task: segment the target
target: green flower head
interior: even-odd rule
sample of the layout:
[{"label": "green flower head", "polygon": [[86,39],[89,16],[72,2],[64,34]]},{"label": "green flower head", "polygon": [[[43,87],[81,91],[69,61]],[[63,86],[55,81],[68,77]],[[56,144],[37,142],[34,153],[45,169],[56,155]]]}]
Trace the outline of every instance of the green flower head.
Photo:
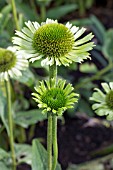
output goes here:
[{"label": "green flower head", "polygon": [[6,80],[6,81],[8,80],[8,76],[12,77],[11,78],[19,76],[23,75],[21,74],[21,70],[25,70],[28,66],[28,62],[25,58],[20,55],[19,56],[16,52],[16,49],[13,47],[8,47],[7,49],[1,48],[0,49],[0,81]]},{"label": "green flower head", "polygon": [[58,116],[62,115],[62,114],[66,109],[71,108],[73,107],[74,103],[78,101],[77,96],[79,96],[79,95],[73,92],[73,88],[71,84],[66,85],[66,81],[64,80],[59,79],[56,86],[55,87],[55,82],[53,78],[52,81],[52,87],[50,86],[50,82],[46,80],[47,81],[41,81],[39,87],[35,87],[36,93],[32,93],[33,97],[34,95],[33,99],[38,103],[38,107],[43,109],[43,113],[52,112],[54,114],[58,115]]},{"label": "green flower head", "polygon": [[90,99],[91,100],[95,101],[96,103],[92,105],[92,109],[95,110],[96,113],[100,116],[105,116],[103,115],[107,116],[108,121],[109,120],[113,120],[113,82],[108,83],[110,84],[105,83],[101,83],[101,84],[103,88],[105,93],[104,93],[100,90],[97,88],[95,88],[96,92],[95,91]]},{"label": "green flower head", "polygon": [[56,65],[63,65],[68,66],[73,62],[80,62],[80,63],[85,59],[90,58],[89,55],[90,55],[88,51],[89,51],[93,48],[94,44],[94,43],[89,41],[93,38],[92,32],[86,36],[82,38],[79,38],[82,36],[86,29],[84,28],[79,29],[79,27],[73,26],[68,21],[66,25],[65,25],[58,23],[56,19],[55,21],[47,18],[46,22],[43,22],[40,26],[38,22],[33,22],[29,21],[25,23],[26,25],[27,26],[22,29],[22,31],[16,31],[16,37],[13,37],[13,43],[15,44],[19,54],[25,55],[25,57],[30,60],[29,61],[33,62],[40,59],[42,60],[41,62],[42,66],[47,65],[52,65],[56,62]]}]

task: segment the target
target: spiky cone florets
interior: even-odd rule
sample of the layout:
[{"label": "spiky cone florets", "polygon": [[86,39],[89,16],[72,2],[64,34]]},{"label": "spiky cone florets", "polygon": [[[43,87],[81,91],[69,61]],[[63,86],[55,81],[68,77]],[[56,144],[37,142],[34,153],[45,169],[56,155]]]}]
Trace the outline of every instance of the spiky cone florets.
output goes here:
[{"label": "spiky cone florets", "polygon": [[35,87],[36,93],[32,93],[33,97],[34,100],[38,103],[38,107],[43,109],[43,113],[51,112],[56,115],[61,116],[63,112],[69,108],[72,108],[75,102],[79,101],[78,100],[77,98],[79,95],[73,92],[73,88],[71,84],[70,83],[66,85],[66,81],[64,80],[59,79],[56,86],[55,87],[55,82],[53,78],[52,80],[52,86],[50,86],[50,82],[46,80],[47,81],[41,81],[39,87]]},{"label": "spiky cone florets", "polygon": [[42,66],[45,65],[52,65],[55,63],[58,65],[64,64],[62,65],[68,66],[73,62],[80,62],[80,63],[85,59],[90,58],[90,55],[88,51],[89,51],[93,48],[94,44],[94,43],[89,41],[93,38],[92,32],[83,38],[79,39],[86,29],[84,28],[79,29],[79,27],[73,26],[68,21],[66,25],[64,25],[59,23],[55,20],[47,19],[45,23],[44,21],[40,26],[38,22],[30,22],[32,21],[25,22],[26,27],[23,28],[22,31],[16,31],[16,37],[13,37],[13,42],[16,46],[18,52],[26,56],[29,61],[33,62],[40,59],[42,60],[41,62]]},{"label": "spiky cone florets", "polygon": [[11,78],[15,77],[20,76],[22,75],[21,70],[25,70],[28,66],[28,62],[25,58],[20,55],[19,56],[16,52],[16,49],[13,47],[8,47],[7,49],[1,48],[0,49],[0,81],[6,80],[6,81],[8,80],[8,76],[12,77]]},{"label": "spiky cone florets", "polygon": [[108,121],[109,120],[113,120],[113,82],[108,83],[110,84],[105,83],[101,83],[102,86],[105,92],[104,94],[100,89],[96,88],[95,89],[96,92],[93,93],[92,97],[90,97],[90,100],[92,100],[96,102],[96,103],[92,105],[92,109],[95,110],[96,113],[100,116],[105,116],[103,115],[107,116]]}]

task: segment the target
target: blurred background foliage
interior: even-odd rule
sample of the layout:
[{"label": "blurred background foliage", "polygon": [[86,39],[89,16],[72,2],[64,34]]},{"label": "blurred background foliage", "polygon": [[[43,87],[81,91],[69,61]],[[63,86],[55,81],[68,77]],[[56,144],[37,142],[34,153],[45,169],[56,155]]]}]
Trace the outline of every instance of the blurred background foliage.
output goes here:
[{"label": "blurred background foliage", "polygon": [[[98,9],[97,12],[97,17],[95,13],[96,8],[100,5],[100,9],[104,9],[106,6],[111,7],[113,4],[111,1],[104,0],[102,3],[96,0],[33,0],[16,0],[16,5],[19,23],[20,28],[24,27],[24,22],[29,20],[36,21],[40,23],[46,19],[47,17],[53,19],[58,19],[59,22],[64,23],[69,21],[74,25],[81,27],[87,27],[87,32],[85,33],[91,32],[95,35],[93,39],[96,45],[93,51],[91,51],[91,56],[92,60],[86,61],[80,65],[75,63],[71,65],[65,69],[63,66],[58,68],[58,73],[59,77],[65,78],[67,81],[72,83],[75,88],[75,91],[80,94],[80,98],[78,104],[76,104],[74,108],[67,111],[64,115],[64,120],[66,114],[70,117],[75,117],[76,113],[84,114],[92,118],[92,117],[96,116],[91,107],[91,103],[88,98],[92,95],[92,89],[95,87],[100,87],[100,83],[104,81],[108,82],[113,81],[113,28],[113,21],[108,21],[112,23],[108,23],[106,20],[102,24],[100,13],[100,20],[98,17]],[[40,82],[38,81],[47,78],[48,74],[48,68],[42,68],[40,64],[40,60],[30,64],[29,69],[23,72],[23,77],[11,81],[12,98],[13,104],[13,109],[15,128],[15,139],[17,143],[21,143],[29,141],[33,138],[35,126],[37,122],[42,121],[46,119],[46,115],[40,114],[41,110],[38,110],[36,105],[32,99],[31,94],[34,90],[34,86]],[[10,0],[0,0],[0,47],[6,48],[12,44],[12,36],[14,36],[15,26],[12,9],[11,2]],[[3,166],[2,170],[6,170],[7,166],[6,165],[10,164],[9,154],[2,149],[8,150],[9,145],[6,133],[9,129],[7,121],[6,105],[6,101],[4,87],[4,83],[0,83],[0,147],[1,145],[0,154],[0,167]],[[17,152],[18,163],[27,162],[25,163],[31,164],[31,156],[29,155],[31,147],[28,144],[16,144]],[[71,165],[67,170],[83,170],[78,167]],[[102,166],[99,161],[98,170],[103,170]],[[107,126],[112,126],[111,123],[106,121]],[[26,135],[26,129],[28,130],[29,127],[29,136]],[[24,159],[21,158],[25,149]],[[110,153],[113,151],[113,147],[112,145]],[[3,160],[7,163],[4,166]],[[63,117],[61,122],[64,122]],[[20,145],[22,146],[20,152]],[[92,166],[94,163],[91,163]],[[104,116],[102,120],[103,122]],[[112,162],[113,165],[113,159]]]}]

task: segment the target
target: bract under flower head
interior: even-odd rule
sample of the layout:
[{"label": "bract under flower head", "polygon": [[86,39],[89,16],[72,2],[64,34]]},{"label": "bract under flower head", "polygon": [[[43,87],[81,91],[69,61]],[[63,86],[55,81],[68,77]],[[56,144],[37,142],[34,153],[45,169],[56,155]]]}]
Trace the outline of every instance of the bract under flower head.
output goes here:
[{"label": "bract under flower head", "polygon": [[74,103],[78,101],[77,96],[79,96],[79,95],[73,92],[73,88],[71,84],[66,85],[66,81],[64,80],[59,79],[56,86],[55,85],[54,79],[52,79],[52,85],[51,87],[49,81],[41,81],[39,87],[35,87],[36,93],[31,94],[35,97],[32,98],[38,103],[38,107],[43,109],[43,113],[50,112],[48,111],[52,112],[52,113],[60,116],[66,109],[71,108],[73,107]]},{"label": "bract under flower head", "polygon": [[18,56],[14,47],[9,47],[6,49],[0,48],[0,81],[7,80],[8,80],[8,75],[12,78],[17,76],[21,76],[21,71],[19,70],[25,70],[26,68],[27,66],[28,68],[28,61],[26,59],[19,55]]},{"label": "bract under flower head", "polygon": [[55,62],[57,66],[62,64],[66,66],[68,66],[73,62],[81,62],[85,59],[90,58],[89,55],[91,55],[87,52],[89,51],[93,48],[94,44],[93,42],[89,42],[93,37],[92,33],[89,34],[83,38],[79,39],[78,38],[84,33],[86,29],[84,28],[79,29],[79,27],[73,26],[69,22],[65,25],[58,23],[56,19],[55,21],[47,18],[46,22],[45,22],[40,25],[36,22],[33,22],[29,21],[25,23],[26,25],[27,26],[22,29],[22,31],[16,31],[17,36],[13,38],[13,43],[17,45],[17,47],[18,51],[27,57],[28,60],[29,58],[32,63],[36,60],[42,59],[41,64],[44,65],[53,65]]},{"label": "bract under flower head", "polygon": [[91,100],[95,101],[96,103],[92,105],[92,109],[95,110],[96,113],[100,116],[105,116],[103,115],[107,116],[108,121],[109,120],[113,120],[113,82],[108,83],[110,84],[104,83],[101,84],[105,92],[104,94],[101,90],[100,90],[97,88],[95,88],[96,92],[95,91],[90,99]]}]

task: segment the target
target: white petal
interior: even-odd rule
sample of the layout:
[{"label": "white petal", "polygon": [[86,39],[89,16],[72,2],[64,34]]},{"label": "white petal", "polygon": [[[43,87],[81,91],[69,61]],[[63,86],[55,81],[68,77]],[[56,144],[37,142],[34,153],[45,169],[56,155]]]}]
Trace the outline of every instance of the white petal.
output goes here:
[{"label": "white petal", "polygon": [[101,83],[102,86],[106,93],[109,93],[110,89],[110,88],[107,83]]},{"label": "white petal", "polygon": [[31,21],[27,21],[29,22],[25,22],[25,25],[30,29],[33,34],[37,31],[36,30]]},{"label": "white petal", "polygon": [[68,21],[66,24],[66,27],[70,29],[72,27],[72,23],[71,25]]},{"label": "white petal", "polygon": [[43,66],[47,65],[48,61],[49,63],[49,58],[47,56],[47,58],[41,61],[41,65]]},{"label": "white petal", "polygon": [[111,89],[112,91],[113,89],[113,82],[110,82],[109,85]]},{"label": "white petal", "polygon": [[74,26],[70,29],[73,34],[74,34],[78,31],[79,27]]},{"label": "white petal", "polygon": [[39,23],[37,22],[33,22],[33,24],[36,30],[40,27]]},{"label": "white petal", "polygon": [[4,78],[7,82],[8,80],[8,72],[5,72],[4,74]]},{"label": "white petal", "polygon": [[14,67],[14,68],[11,69],[15,76],[21,76],[22,74],[19,70]]},{"label": "white petal", "polygon": [[85,31],[86,29],[85,28],[81,28],[74,36],[75,40],[81,36]]},{"label": "white petal", "polygon": [[32,38],[29,37],[20,31],[17,31],[17,29],[15,34],[24,39],[28,41],[32,42]]},{"label": "white petal", "polygon": [[33,34],[34,35],[28,28],[24,27],[22,30],[22,32],[28,36],[28,37],[33,38]]},{"label": "white petal", "polygon": [[37,57],[32,58],[28,61],[31,62],[33,63],[33,62],[42,58],[42,56],[39,56]]},{"label": "white petal", "polygon": [[8,73],[12,79],[13,76],[13,72],[12,74],[11,70],[8,70]]},{"label": "white petal", "polygon": [[6,49],[9,50],[15,53],[16,52],[16,48],[14,46],[10,46]]}]

